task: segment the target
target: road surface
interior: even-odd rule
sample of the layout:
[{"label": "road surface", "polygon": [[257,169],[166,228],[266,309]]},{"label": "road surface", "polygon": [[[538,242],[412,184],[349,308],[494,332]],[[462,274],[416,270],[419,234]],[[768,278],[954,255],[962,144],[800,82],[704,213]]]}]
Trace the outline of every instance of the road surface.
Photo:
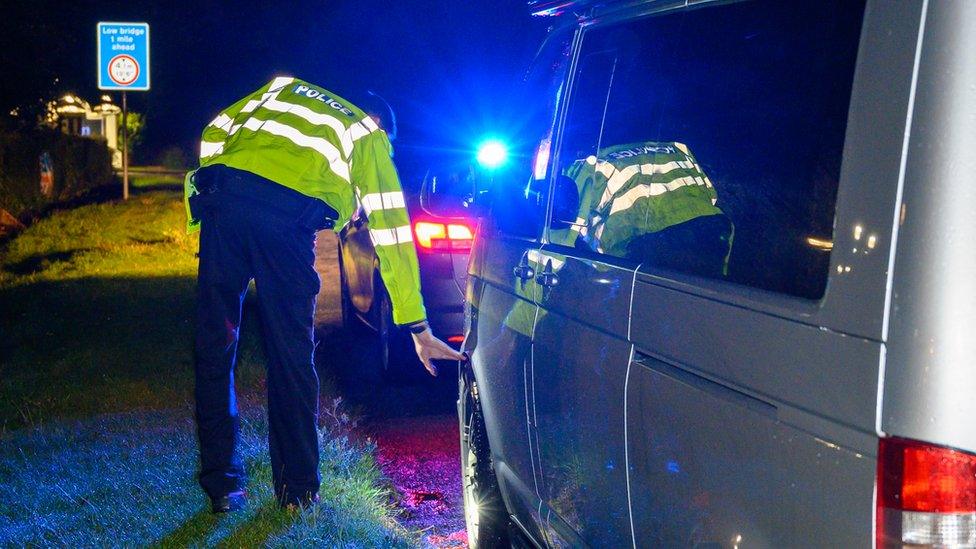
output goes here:
[{"label": "road surface", "polygon": [[438,379],[420,377],[410,383],[378,387],[364,385],[356,375],[356,366],[364,361],[376,359],[373,350],[375,338],[365,330],[345,330],[341,328],[336,247],[336,236],[330,230],[319,233],[316,254],[316,267],[322,279],[322,289],[317,299],[316,320],[320,342],[317,351],[317,360],[325,385],[331,383],[353,414],[364,419],[358,433],[376,442],[378,463],[392,484],[394,503],[401,511],[399,520],[406,528],[423,532],[424,547],[449,548],[466,547],[460,474],[458,430],[455,408],[457,379],[456,372],[442,371]]}]

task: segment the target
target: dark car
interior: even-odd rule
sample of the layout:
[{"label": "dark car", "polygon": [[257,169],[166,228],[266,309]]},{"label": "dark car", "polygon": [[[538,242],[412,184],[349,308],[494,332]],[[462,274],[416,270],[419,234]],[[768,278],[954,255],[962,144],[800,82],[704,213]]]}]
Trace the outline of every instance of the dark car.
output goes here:
[{"label": "dark car", "polygon": [[[424,370],[416,356],[409,333],[393,324],[390,297],[380,276],[379,263],[369,232],[369,223],[361,209],[353,217],[349,225],[338,233],[338,250],[341,291],[342,318],[345,325],[364,324],[377,333],[378,361],[370,365],[374,379],[388,379]],[[418,255],[422,293],[432,331],[438,337],[458,348],[463,339],[463,308],[467,266],[475,230],[474,222],[460,213],[447,216],[436,216],[424,211],[416,196],[407,194],[405,201],[410,215],[414,241]]]},{"label": "dark car", "polygon": [[[552,85],[517,103],[525,112],[547,106],[549,126],[536,127],[537,159],[495,177],[480,208],[479,232],[470,261],[465,349],[471,360],[462,370],[459,405],[468,540],[473,548],[506,544],[510,526],[542,547],[976,547],[976,340],[970,331],[976,318],[976,185],[976,2],[845,0],[808,1],[535,1],[544,14],[567,13],[547,40],[536,67]],[[714,212],[660,228],[659,217],[676,214],[665,199],[689,212]],[[726,253],[716,254],[716,235],[725,235]]]}]

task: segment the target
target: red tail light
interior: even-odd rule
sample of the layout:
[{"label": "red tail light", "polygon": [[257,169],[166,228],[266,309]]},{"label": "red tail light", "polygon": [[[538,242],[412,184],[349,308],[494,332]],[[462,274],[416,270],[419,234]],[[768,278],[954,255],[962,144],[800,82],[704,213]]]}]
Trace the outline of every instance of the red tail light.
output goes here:
[{"label": "red tail light", "polygon": [[905,439],[893,438],[882,438],[879,443],[877,491],[877,548],[912,546],[917,547],[976,547],[976,455],[966,452]]},{"label": "red tail light", "polygon": [[419,221],[414,223],[414,230],[416,242],[421,249],[435,251],[470,251],[474,237],[474,232],[471,227],[463,223],[443,223],[431,221]]}]

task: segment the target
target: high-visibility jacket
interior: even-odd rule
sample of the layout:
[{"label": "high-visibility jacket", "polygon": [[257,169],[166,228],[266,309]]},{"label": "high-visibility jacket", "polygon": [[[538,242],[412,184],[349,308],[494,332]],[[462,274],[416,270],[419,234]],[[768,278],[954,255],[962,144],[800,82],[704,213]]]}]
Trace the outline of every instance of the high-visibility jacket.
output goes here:
[{"label": "high-visibility jacket", "polygon": [[[569,240],[566,244],[572,246],[578,234],[596,251],[622,257],[626,256],[628,244],[635,238],[686,222],[698,217],[724,214],[716,205],[717,195],[713,185],[685,144],[674,142],[642,142],[602,148],[597,155],[575,161],[565,173],[576,182],[580,198],[580,208],[576,225],[563,236]],[[556,241],[560,238],[550,232],[550,239]]]},{"label": "high-visibility jacket", "polygon": [[[322,200],[338,212],[336,227],[343,227],[361,205],[367,216],[370,235],[379,259],[381,276],[390,296],[395,324],[407,324],[423,320],[426,316],[420,290],[419,267],[409,219],[397,172],[391,158],[392,147],[386,133],[359,108],[333,93],[311,83],[288,77],[278,77],[224,110],[203,130],[200,151],[200,167],[218,164],[250,172],[311,197]],[[186,198],[197,194],[189,175],[186,179]],[[187,204],[189,230],[197,228],[200,220],[193,219]]]}]

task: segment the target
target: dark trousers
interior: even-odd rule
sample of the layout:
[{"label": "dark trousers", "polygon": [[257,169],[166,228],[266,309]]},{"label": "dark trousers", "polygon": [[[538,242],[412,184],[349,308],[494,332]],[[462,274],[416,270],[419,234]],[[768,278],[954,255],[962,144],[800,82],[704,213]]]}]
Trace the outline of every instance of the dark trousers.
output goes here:
[{"label": "dark trousers", "polygon": [[320,482],[317,426],[319,381],[313,363],[313,314],[320,280],[314,268],[314,230],[296,223],[294,218],[263,203],[246,197],[246,193],[219,192],[199,198],[195,206],[201,220],[196,343],[196,414],[201,458],[200,483],[211,498],[244,489],[245,474],[240,451],[240,424],[235,396],[234,374],[243,302],[250,281],[255,279],[267,362],[267,397],[270,453],[275,493],[283,505],[318,492]]}]

